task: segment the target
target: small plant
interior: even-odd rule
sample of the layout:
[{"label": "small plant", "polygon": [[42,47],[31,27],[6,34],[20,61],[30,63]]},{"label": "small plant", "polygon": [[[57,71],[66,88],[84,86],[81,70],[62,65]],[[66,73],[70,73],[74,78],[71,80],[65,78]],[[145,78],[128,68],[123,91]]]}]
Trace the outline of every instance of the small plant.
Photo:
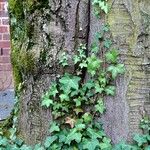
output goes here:
[{"label": "small plant", "polygon": [[[125,70],[123,64],[118,64],[118,53],[116,49],[109,50],[111,43],[109,39],[105,40],[103,36],[105,32],[108,32],[108,27],[104,26],[102,30],[103,34],[98,36],[98,41],[104,41],[104,46],[107,50],[104,56],[104,60],[99,58],[97,55],[99,51],[99,45],[96,43],[92,44],[91,48],[91,52],[89,56],[86,56],[85,50],[87,49],[85,44],[80,44],[79,48],[78,48],[76,53],[73,57],[72,61],[77,68],[77,70],[75,74],[66,73],[59,78],[53,83],[52,83],[50,88],[42,97],[42,106],[44,107],[51,108],[52,113],[54,120],[51,124],[50,131],[51,136],[47,137],[44,145],[46,149],[57,150],[65,149],[76,150],[82,150],[86,149],[89,150],[108,149],[106,150],[112,149],[111,140],[107,137],[102,128],[102,125],[98,122],[96,118],[101,116],[105,112],[106,108],[104,102],[104,96],[115,96],[115,86],[111,85],[118,75],[123,74]],[[64,52],[59,60],[60,64],[64,67],[68,65],[68,56]],[[83,69],[86,69],[89,79],[83,82],[81,76]],[[106,65],[103,64],[106,63]]]}]

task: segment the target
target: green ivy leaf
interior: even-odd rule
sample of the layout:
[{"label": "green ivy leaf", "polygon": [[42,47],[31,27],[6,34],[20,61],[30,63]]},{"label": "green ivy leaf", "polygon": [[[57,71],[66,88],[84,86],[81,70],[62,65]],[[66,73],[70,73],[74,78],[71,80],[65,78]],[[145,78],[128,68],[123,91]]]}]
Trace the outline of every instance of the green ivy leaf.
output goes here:
[{"label": "green ivy leaf", "polygon": [[61,100],[61,102],[65,101],[69,101],[69,96],[66,94],[60,94],[60,96],[59,96]]},{"label": "green ivy leaf", "polygon": [[74,100],[76,104],[76,107],[81,106],[81,104],[82,98],[80,97],[75,99]]},{"label": "green ivy leaf", "polygon": [[57,88],[57,84],[55,83],[54,82],[50,88],[49,92],[48,92],[50,96],[56,97],[56,95],[58,92]]},{"label": "green ivy leaf", "polygon": [[[104,35],[103,36],[103,32],[97,32],[95,35],[95,36],[97,40],[101,40],[102,39]],[[97,48],[98,50],[98,47]]]},{"label": "green ivy leaf", "polygon": [[115,94],[115,90],[117,89],[113,86],[107,86],[105,89],[106,94],[109,96],[110,94],[110,96],[114,96]]},{"label": "green ivy leaf", "polygon": [[116,63],[118,58],[118,54],[117,50],[114,49],[106,53],[106,59],[107,61],[112,63]]},{"label": "green ivy leaf", "polygon": [[112,43],[113,42],[109,39],[106,39],[104,42],[104,46],[109,49],[111,47]]},{"label": "green ivy leaf", "polygon": [[87,112],[88,113],[86,113],[81,117],[83,118],[85,123],[88,123],[92,121],[92,115],[91,114]]},{"label": "green ivy leaf", "polygon": [[99,6],[107,15],[108,11],[108,4],[104,1],[99,1]]},{"label": "green ivy leaf", "polygon": [[150,150],[150,146],[148,146],[144,148],[146,149],[144,150]]},{"label": "green ivy leaf", "polygon": [[96,83],[95,86],[95,93],[100,93],[101,94],[104,90],[104,88],[100,87],[99,83]]},{"label": "green ivy leaf", "polygon": [[122,74],[126,71],[125,70],[124,64],[118,64],[116,65],[112,65],[107,68],[108,71],[111,72],[113,79],[115,79],[116,78],[118,74]]},{"label": "green ivy leaf", "polygon": [[76,54],[73,58],[74,64],[76,64],[81,61],[80,57],[77,55]]},{"label": "green ivy leaf", "polygon": [[99,49],[99,48],[96,42],[92,44],[91,47],[91,52],[94,53],[98,53]]},{"label": "green ivy leaf", "polygon": [[60,129],[58,125],[57,126],[56,122],[54,122],[51,124],[50,131],[49,129],[50,133],[56,132],[55,131],[57,132],[61,130]]},{"label": "green ivy leaf", "polygon": [[102,99],[99,99],[97,102],[96,106],[95,104],[95,111],[100,113],[103,114],[103,112],[104,112],[106,108]]},{"label": "green ivy leaf", "polygon": [[45,96],[42,101],[42,106],[46,106],[47,108],[51,106],[52,104],[53,106],[53,100]]},{"label": "green ivy leaf", "polygon": [[80,68],[83,69],[81,68],[86,68],[87,66],[87,62],[86,61],[82,61],[79,65]]},{"label": "green ivy leaf", "polygon": [[91,89],[95,87],[95,84],[93,80],[88,80],[83,86],[83,88],[87,89]]},{"label": "green ivy leaf", "polygon": [[19,149],[22,150],[32,150],[32,147],[25,145],[24,145]]},{"label": "green ivy leaf", "polygon": [[77,131],[81,131],[86,128],[85,124],[81,123],[77,124],[76,123],[75,127]]},{"label": "green ivy leaf", "polygon": [[83,147],[83,149],[90,150],[95,150],[97,146],[98,148],[99,146],[99,141],[96,139],[90,139],[92,140],[89,139],[87,140],[85,140]]},{"label": "green ivy leaf", "polygon": [[68,66],[68,54],[67,56],[66,52],[64,52],[60,55],[59,60],[59,62],[63,67]]},{"label": "green ivy leaf", "polygon": [[111,150],[111,140],[108,138],[104,137],[103,140],[104,141],[99,144],[101,145],[99,145],[102,150]]},{"label": "green ivy leaf", "polygon": [[79,131],[78,133],[76,129],[72,129],[71,131],[66,138],[66,140],[65,144],[71,145],[70,144],[72,141],[76,141],[77,143],[81,142],[82,135]]},{"label": "green ivy leaf", "polygon": [[5,146],[9,143],[8,142],[7,138],[4,137],[4,138],[0,136],[0,146]]},{"label": "green ivy leaf", "polygon": [[53,142],[57,140],[59,138],[56,136],[50,136],[48,137],[47,137],[44,144],[45,148],[49,148]]},{"label": "green ivy leaf", "polygon": [[101,68],[100,67],[100,65],[102,61],[99,60],[95,55],[96,54],[92,54],[92,56],[87,58],[88,64],[87,68],[89,73],[93,76],[96,74],[97,69]]},{"label": "green ivy leaf", "polygon": [[144,144],[148,142],[147,139],[146,135],[136,134],[133,139],[135,140],[133,141],[136,141],[138,145],[138,146],[142,146]]},{"label": "green ivy leaf", "polygon": [[69,74],[65,74],[59,81],[61,83],[63,91],[66,92],[64,91],[69,92],[71,89],[78,90],[79,86],[79,82],[81,79],[81,78],[77,76],[73,76]]}]

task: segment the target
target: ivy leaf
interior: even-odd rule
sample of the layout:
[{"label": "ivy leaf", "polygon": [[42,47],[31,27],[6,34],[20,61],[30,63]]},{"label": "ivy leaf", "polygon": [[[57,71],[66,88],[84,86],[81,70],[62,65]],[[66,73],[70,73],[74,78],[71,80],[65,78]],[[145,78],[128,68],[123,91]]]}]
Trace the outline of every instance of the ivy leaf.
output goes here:
[{"label": "ivy leaf", "polygon": [[108,4],[104,1],[99,1],[99,6],[107,15],[108,11]]},{"label": "ivy leaf", "polygon": [[51,106],[52,104],[53,106],[53,100],[46,96],[45,96],[42,101],[42,106],[46,106],[47,108]]},{"label": "ivy leaf", "polygon": [[79,98],[75,99],[74,100],[76,104],[76,107],[81,106],[81,102],[82,100],[80,96]]},{"label": "ivy leaf", "polygon": [[95,85],[95,84],[93,80],[89,80],[84,84],[83,88],[91,89],[96,86]]},{"label": "ivy leaf", "polygon": [[117,143],[113,149],[114,150],[139,150],[138,147],[129,145],[124,142],[126,141],[122,141],[118,143],[118,145]]},{"label": "ivy leaf", "polygon": [[54,122],[51,124],[50,131],[49,129],[50,133],[56,132],[55,131],[57,132],[61,130],[60,129],[58,125],[57,126],[56,122]]},{"label": "ivy leaf", "polygon": [[76,64],[81,61],[80,57],[76,55],[73,57],[74,64]]},{"label": "ivy leaf", "polygon": [[55,97],[56,97],[56,95],[58,92],[57,88],[57,84],[55,83],[53,83],[49,91],[49,95]]},{"label": "ivy leaf", "polygon": [[69,144],[73,141],[77,141],[75,142],[79,143],[81,142],[82,135],[79,131],[78,133],[76,129],[75,129],[71,130],[71,131],[66,138],[66,140],[65,144],[71,145]]},{"label": "ivy leaf", "polygon": [[86,61],[82,61],[79,65],[80,68],[83,69],[81,68],[86,68],[87,66],[87,62]]},{"label": "ivy leaf", "polygon": [[111,47],[112,43],[113,42],[109,39],[106,39],[104,42],[104,46],[109,49]]},{"label": "ivy leaf", "polygon": [[[98,40],[101,40],[103,37],[103,32],[97,32],[95,35]],[[96,47],[95,46],[95,48],[96,48]],[[97,48],[98,50],[98,47]]]},{"label": "ivy leaf", "polygon": [[107,150],[105,149],[110,150],[111,148],[111,142],[110,144],[111,140],[108,138],[104,137],[103,139],[103,143],[102,141],[99,145],[102,150]]},{"label": "ivy leaf", "polygon": [[93,76],[96,74],[97,69],[101,68],[100,67],[100,65],[102,61],[100,61],[93,53],[91,57],[87,58],[88,64],[87,68],[89,73]]},{"label": "ivy leaf", "polygon": [[99,47],[98,47],[96,42],[92,44],[91,47],[91,52],[94,53],[98,53],[99,49]]},{"label": "ivy leaf", "polygon": [[5,146],[9,143],[8,142],[7,138],[4,137],[4,138],[0,136],[0,146]]},{"label": "ivy leaf", "polygon": [[125,71],[124,64],[118,64],[116,65],[112,65],[107,68],[108,71],[111,72],[113,80],[114,79],[116,78],[118,74],[123,74]]},{"label": "ivy leaf", "polygon": [[79,86],[79,81],[82,79],[80,77],[69,75],[71,74],[66,74],[58,81],[62,84],[62,88],[63,90],[68,92],[69,91],[72,89],[78,90]]},{"label": "ivy leaf", "polygon": [[32,150],[32,147],[25,145],[24,145],[19,149],[22,150]]},{"label": "ivy leaf", "polygon": [[112,96],[116,95],[115,94],[115,90],[117,89],[113,86],[107,86],[105,90],[106,94]]},{"label": "ivy leaf", "polygon": [[68,54],[67,56],[66,52],[64,52],[60,55],[59,59],[59,63],[64,67],[68,65]]},{"label": "ivy leaf", "polygon": [[148,146],[144,148],[146,149],[144,150],[150,150],[150,146]]},{"label": "ivy leaf", "polygon": [[103,132],[99,131],[101,130],[96,130],[92,128],[88,127],[90,128],[87,128],[87,132],[88,136],[92,139],[98,139],[96,138],[102,139],[103,135]]},{"label": "ivy leaf", "polygon": [[78,114],[83,112],[83,109],[79,108],[75,108],[74,111],[78,116]]},{"label": "ivy leaf", "polygon": [[76,120],[69,117],[68,117],[64,120],[66,120],[65,123],[70,125],[71,128],[74,128]]},{"label": "ivy leaf", "polygon": [[86,113],[81,117],[83,118],[85,123],[88,123],[92,121],[92,115],[90,113]]},{"label": "ivy leaf", "polygon": [[108,32],[109,30],[109,25],[107,24],[103,26],[102,29],[104,32]]},{"label": "ivy leaf", "polygon": [[34,150],[45,150],[45,148],[40,144],[36,144],[34,148]]},{"label": "ivy leaf", "polygon": [[47,137],[44,144],[45,148],[49,148],[54,141],[56,141],[58,137],[56,136],[50,136],[48,137]]},{"label": "ivy leaf", "polygon": [[117,50],[114,49],[106,53],[106,58],[108,62],[115,63],[117,62],[118,54]]},{"label": "ivy leaf", "polygon": [[86,128],[85,124],[81,123],[79,123],[75,125],[75,128],[78,130],[76,131],[81,131]]},{"label": "ivy leaf", "polygon": [[143,144],[144,144],[148,142],[147,139],[146,135],[136,134],[133,139],[135,140],[133,141],[135,141],[139,144],[137,145],[141,147]]},{"label": "ivy leaf", "polygon": [[96,105],[95,106],[95,111],[100,113],[103,114],[103,112],[104,112],[106,108],[102,99],[101,99],[99,100],[98,100]]},{"label": "ivy leaf", "polygon": [[101,94],[104,90],[104,88],[100,87],[99,83],[96,83],[95,86],[95,93],[100,93]]},{"label": "ivy leaf", "polygon": [[59,96],[61,100],[61,102],[65,101],[69,101],[69,96],[66,94],[60,94],[60,96]]},{"label": "ivy leaf", "polygon": [[97,146],[98,148],[99,145],[99,141],[96,139],[90,139],[92,140],[89,139],[85,141],[83,147],[83,149],[90,150],[95,150]]}]

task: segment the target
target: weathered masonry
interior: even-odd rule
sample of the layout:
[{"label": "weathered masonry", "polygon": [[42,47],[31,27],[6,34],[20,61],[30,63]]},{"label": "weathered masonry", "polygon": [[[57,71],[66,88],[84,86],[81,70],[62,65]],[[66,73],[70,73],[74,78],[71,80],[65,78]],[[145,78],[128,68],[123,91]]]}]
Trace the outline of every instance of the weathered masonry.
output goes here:
[{"label": "weathered masonry", "polygon": [[13,96],[14,98],[13,86],[12,69],[10,59],[10,42],[9,25],[9,20],[7,6],[8,6],[7,1],[8,0],[0,0],[0,120],[2,120],[6,118],[10,113],[11,110],[13,106]]}]

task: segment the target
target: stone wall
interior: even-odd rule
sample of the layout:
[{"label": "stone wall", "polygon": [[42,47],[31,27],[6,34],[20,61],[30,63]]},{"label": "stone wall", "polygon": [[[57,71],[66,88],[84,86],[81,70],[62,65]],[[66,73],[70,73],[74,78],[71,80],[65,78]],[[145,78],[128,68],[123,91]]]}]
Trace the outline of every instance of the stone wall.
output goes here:
[{"label": "stone wall", "polygon": [[0,0],[0,91],[2,91],[6,89],[11,89],[13,88],[12,75],[12,70],[10,60],[10,41],[9,26],[9,22],[7,6],[8,6],[7,1],[8,0]]}]

